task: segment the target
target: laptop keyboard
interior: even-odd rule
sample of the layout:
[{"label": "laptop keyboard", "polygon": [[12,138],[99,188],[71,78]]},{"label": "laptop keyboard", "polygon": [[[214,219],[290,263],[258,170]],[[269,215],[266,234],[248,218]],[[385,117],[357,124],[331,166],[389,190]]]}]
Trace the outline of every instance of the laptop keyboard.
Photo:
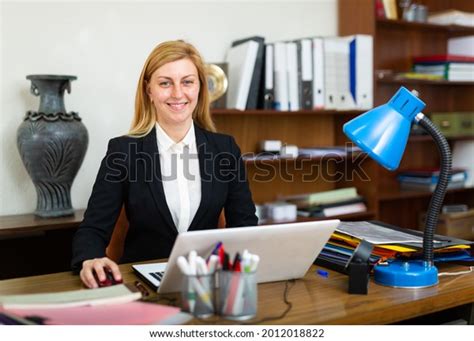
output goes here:
[{"label": "laptop keyboard", "polygon": [[161,282],[162,279],[164,274],[164,271],[160,271],[162,272],[150,272],[149,274],[154,278],[160,282]]}]

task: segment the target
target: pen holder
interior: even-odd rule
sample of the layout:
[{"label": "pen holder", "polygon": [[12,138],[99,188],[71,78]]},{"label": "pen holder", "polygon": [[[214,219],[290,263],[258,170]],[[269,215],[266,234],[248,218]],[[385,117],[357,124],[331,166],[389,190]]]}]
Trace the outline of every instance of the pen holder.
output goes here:
[{"label": "pen holder", "polygon": [[215,289],[215,274],[201,275],[188,275],[184,276],[182,290],[182,309],[191,313],[195,316],[201,318],[206,318],[212,316],[215,312],[215,299],[214,295]]},{"label": "pen holder", "polygon": [[219,287],[219,313],[222,317],[233,320],[246,320],[255,317],[257,312],[257,283],[256,272],[220,271],[218,275]]}]

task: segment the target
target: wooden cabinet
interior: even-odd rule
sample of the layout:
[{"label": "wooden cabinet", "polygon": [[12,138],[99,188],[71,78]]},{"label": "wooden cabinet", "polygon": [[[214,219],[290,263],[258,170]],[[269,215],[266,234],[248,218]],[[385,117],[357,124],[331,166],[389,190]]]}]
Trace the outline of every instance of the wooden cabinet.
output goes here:
[{"label": "wooden cabinet", "polygon": [[[421,80],[400,80],[388,77],[378,79],[376,70],[392,70],[396,73],[410,71],[413,56],[447,54],[447,40],[452,37],[474,35],[474,28],[453,25],[445,26],[423,23],[415,23],[399,20],[377,19],[375,15],[375,0],[339,0],[339,35],[362,34],[371,34],[374,38],[374,106],[386,103],[401,85],[418,91],[422,100],[426,103],[425,114],[432,112],[461,111],[474,111],[474,82],[433,81]],[[377,219],[400,226],[417,229],[419,214],[427,209],[431,193],[400,192],[395,172],[390,172],[372,162],[372,177],[370,185],[377,189],[373,199]],[[439,163],[438,152],[431,138],[423,136],[413,136],[409,141],[399,169],[422,167],[437,167]],[[430,11],[454,9],[474,12],[474,2],[466,0],[420,0],[416,2],[426,5]],[[449,191],[446,197],[445,203],[464,203],[474,207],[474,188],[467,188]],[[456,141],[456,138],[450,138],[450,144]]]},{"label": "wooden cabinet", "polygon": [[[419,214],[426,210],[431,196],[428,192],[401,192],[394,172],[390,172],[363,155],[358,157],[286,161],[254,161],[246,163],[251,188],[255,202],[259,204],[277,199],[278,195],[304,193],[329,190],[343,187],[356,186],[359,193],[366,196],[369,212],[361,216],[339,217],[343,219],[376,219],[407,228],[417,228]],[[368,34],[374,36],[374,70],[392,70],[396,72],[410,71],[412,56],[447,53],[447,41],[450,37],[474,34],[474,29],[458,26],[442,26],[424,23],[412,23],[399,20],[376,19],[374,0],[339,0],[339,35]],[[234,135],[243,153],[255,153],[258,149],[258,142],[265,139],[279,139],[284,143],[302,146],[339,146],[349,142],[342,132],[343,124],[358,115],[361,111],[303,111],[297,112],[214,110],[213,114],[218,131]],[[387,102],[401,85],[411,89],[416,89],[427,106],[425,113],[445,111],[474,111],[474,82],[464,82],[410,80],[406,81],[389,78],[378,79],[374,77],[374,105],[378,106]],[[422,167],[437,167],[439,159],[434,142],[428,136],[412,136],[409,142],[399,169]],[[474,1],[425,0],[416,2],[426,4],[431,11],[453,8],[466,11],[474,11]],[[465,203],[474,207],[474,188],[450,190],[446,197],[445,203]]]},{"label": "wooden cabinet", "polygon": [[43,218],[37,217],[33,214],[28,214],[0,216],[0,279],[29,276],[70,270],[71,250],[72,239],[79,225],[83,218],[84,210],[76,210],[72,216],[56,218]]},{"label": "wooden cabinet", "polygon": [[[300,147],[324,147],[344,145],[348,141],[342,135],[342,126],[344,122],[362,113],[361,111],[335,111],[331,110],[311,111],[285,112],[257,110],[251,111],[223,110],[213,110],[213,116],[219,132],[227,133],[235,137],[243,155],[257,152],[259,141],[267,139],[279,139],[285,144],[294,144]],[[366,172],[363,168],[367,158],[364,154],[355,154],[350,157],[325,157],[282,160],[262,160],[246,162],[249,181],[254,201],[258,204],[276,200],[279,195],[297,194],[330,190],[343,187],[357,186],[360,193],[369,199],[373,197],[372,188],[365,185]],[[342,216],[341,219],[352,220],[371,219],[375,218],[374,203],[368,201],[368,213]],[[353,174],[353,180],[348,180],[347,173]]]}]

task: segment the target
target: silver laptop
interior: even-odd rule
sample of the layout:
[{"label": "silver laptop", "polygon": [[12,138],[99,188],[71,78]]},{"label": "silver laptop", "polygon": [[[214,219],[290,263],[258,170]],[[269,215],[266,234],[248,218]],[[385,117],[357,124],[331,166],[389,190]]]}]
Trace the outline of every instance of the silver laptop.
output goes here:
[{"label": "silver laptop", "polygon": [[257,283],[295,279],[303,277],[321,251],[333,232],[339,224],[340,220],[325,220],[325,221],[293,223],[248,227],[192,231],[179,234],[167,263],[136,264],[132,266],[136,274],[152,287],[161,293],[176,292],[181,290],[182,274],[176,263],[178,256],[187,256],[191,250],[196,250],[198,254],[203,257],[210,255],[217,242],[222,242],[225,250],[233,258],[236,252],[241,252],[246,248],[250,253],[259,255],[260,261],[257,271]]}]

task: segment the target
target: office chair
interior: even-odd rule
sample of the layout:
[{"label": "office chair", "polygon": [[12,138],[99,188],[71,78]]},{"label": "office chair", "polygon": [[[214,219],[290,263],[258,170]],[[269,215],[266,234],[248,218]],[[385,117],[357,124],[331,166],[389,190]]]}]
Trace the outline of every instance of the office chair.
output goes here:
[{"label": "office chair", "polygon": [[[124,207],[122,207],[120,214],[116,222],[109,244],[106,249],[106,256],[115,262],[119,261],[123,253],[125,239],[128,231],[129,226],[128,219]],[[222,209],[218,222],[218,228],[226,228],[226,222],[224,212]]]}]

